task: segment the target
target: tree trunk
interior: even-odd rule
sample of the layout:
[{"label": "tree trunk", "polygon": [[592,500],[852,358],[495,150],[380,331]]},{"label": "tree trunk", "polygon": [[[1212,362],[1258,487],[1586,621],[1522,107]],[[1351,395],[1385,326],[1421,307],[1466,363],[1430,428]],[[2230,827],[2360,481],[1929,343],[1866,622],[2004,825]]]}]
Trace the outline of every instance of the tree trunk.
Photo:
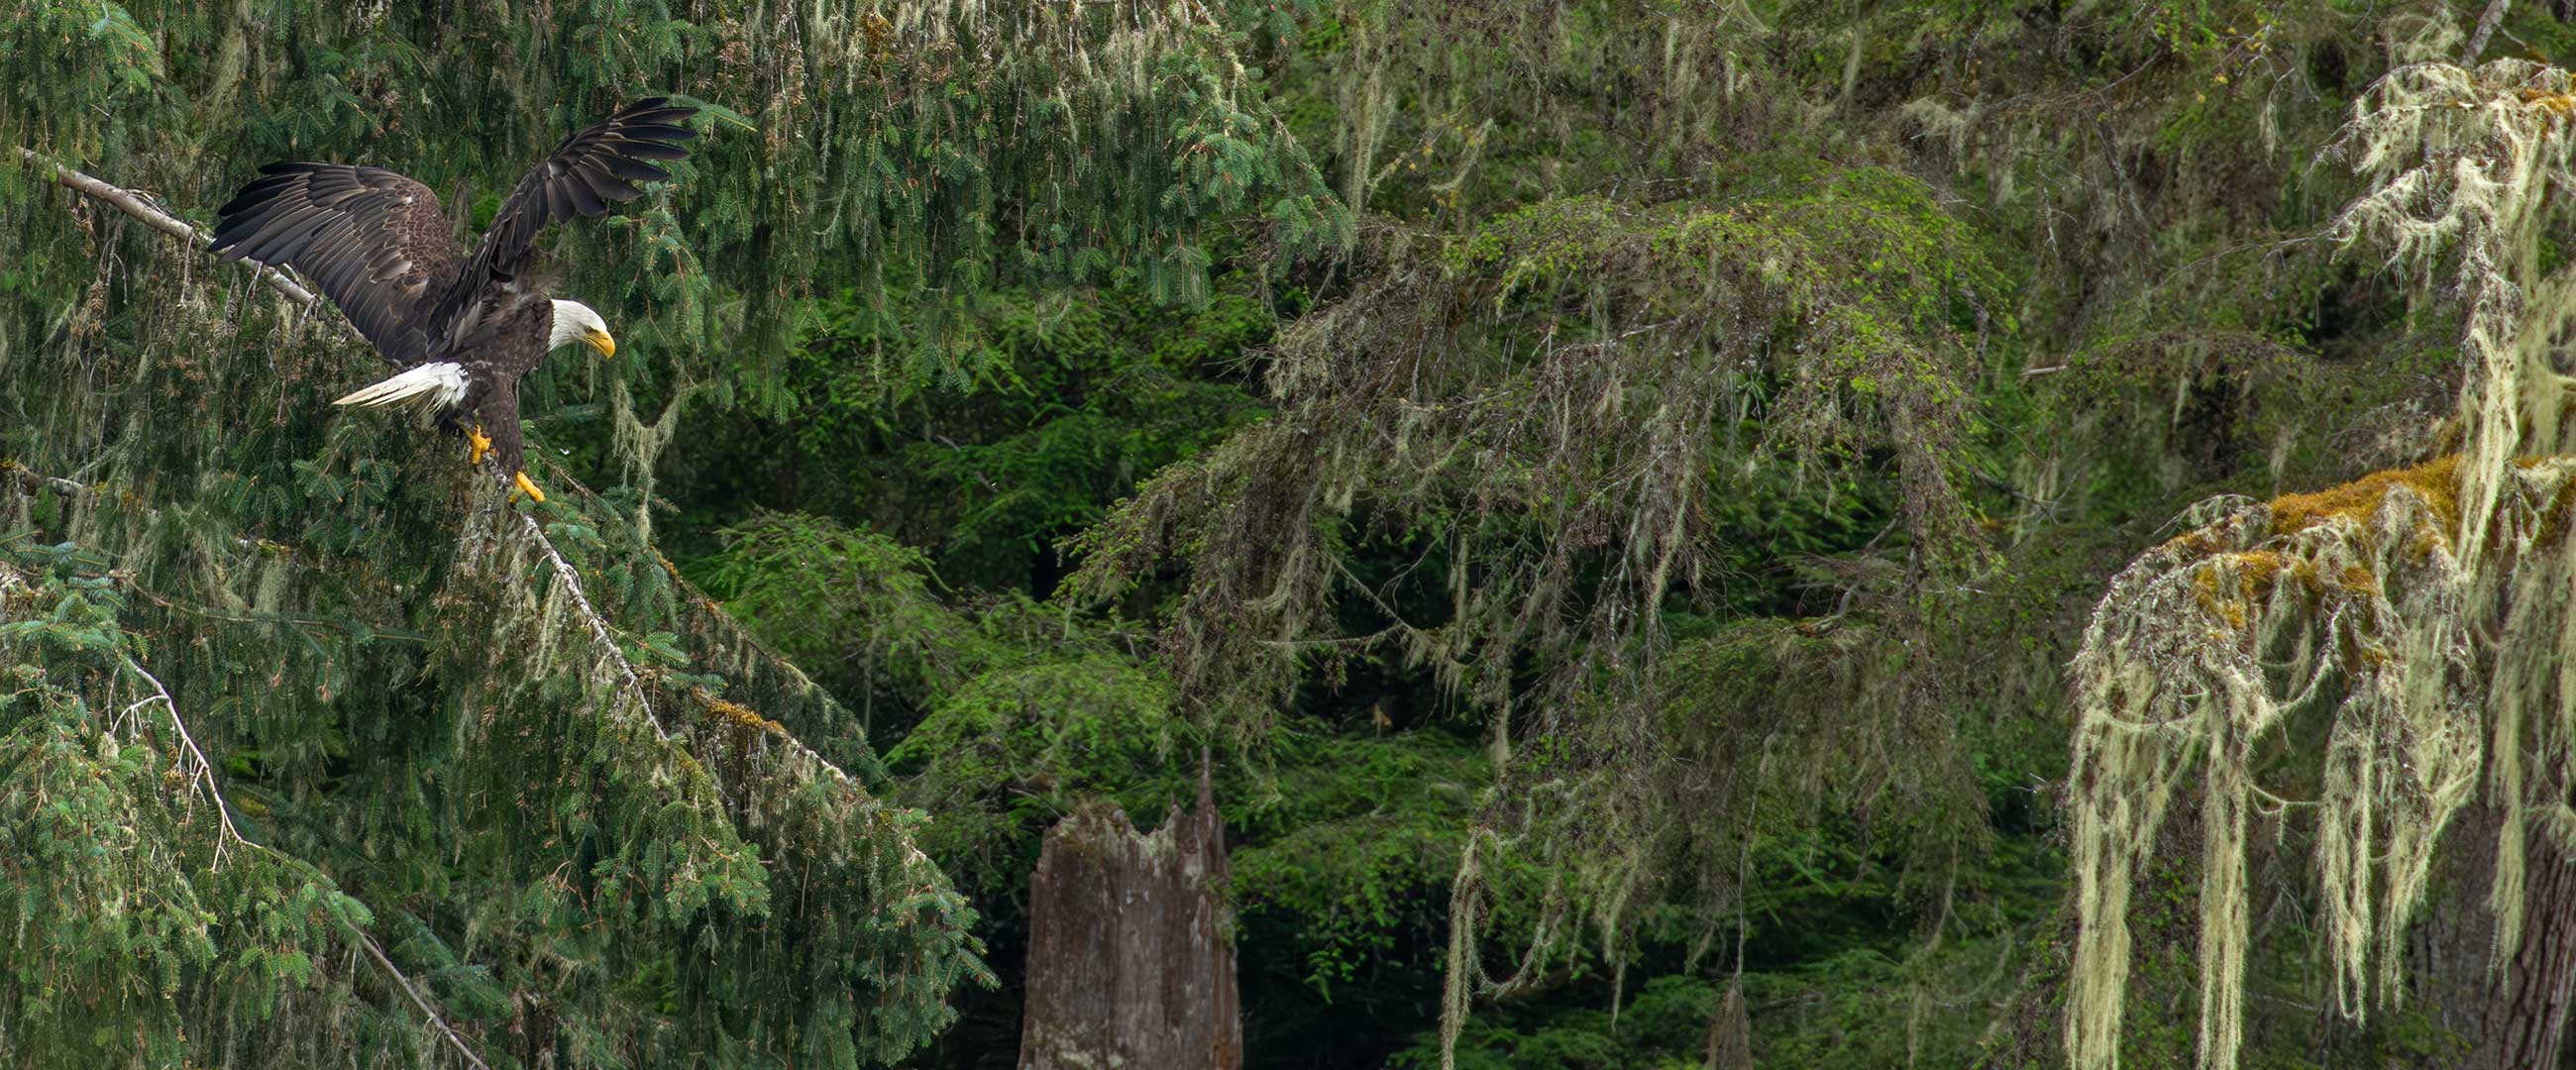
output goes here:
[{"label": "tree trunk", "polygon": [[2500,817],[2492,803],[2479,803],[2465,812],[2455,834],[2463,849],[2454,860],[2455,890],[2417,931],[2418,976],[2425,980],[2422,995],[2433,1003],[2439,1023],[2465,1040],[2472,1054],[2461,1066],[2471,1070],[2532,1070],[2560,1065],[2571,992],[2576,986],[2576,864],[2548,834],[2536,829],[2525,836],[2526,876],[2522,944],[2508,966],[2501,972],[2490,967],[2495,927],[2486,903]]},{"label": "tree trunk", "polygon": [[2488,1026],[2474,1066],[2510,1070],[2560,1065],[2572,983],[2576,983],[2576,875],[2569,871],[2572,862],[2547,835],[2530,836],[2523,942],[2507,971],[2493,979]]},{"label": "tree trunk", "polygon": [[1234,957],[1221,893],[1228,874],[1221,827],[1204,771],[1197,806],[1185,816],[1176,805],[1165,825],[1149,836],[1139,832],[1120,809],[1104,803],[1087,803],[1053,828],[1042,849],[1031,887],[1031,942],[1028,959],[1020,1070],[1095,1070],[1106,1067],[1238,1070],[1243,1060]]}]

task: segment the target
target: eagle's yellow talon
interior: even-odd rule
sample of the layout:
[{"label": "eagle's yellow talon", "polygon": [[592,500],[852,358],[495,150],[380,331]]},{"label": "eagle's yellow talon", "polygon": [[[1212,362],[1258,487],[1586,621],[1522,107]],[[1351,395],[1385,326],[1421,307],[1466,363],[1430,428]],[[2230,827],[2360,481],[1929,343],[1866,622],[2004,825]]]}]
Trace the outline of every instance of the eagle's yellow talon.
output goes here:
[{"label": "eagle's yellow talon", "polygon": [[475,429],[469,433],[468,440],[471,451],[469,464],[479,466],[486,452],[490,450],[492,443],[490,439],[484,435],[481,426],[477,425]]},{"label": "eagle's yellow talon", "polygon": [[528,478],[523,471],[515,474],[514,478],[516,490],[523,492],[531,499],[532,503],[541,503],[545,500],[545,496]]}]

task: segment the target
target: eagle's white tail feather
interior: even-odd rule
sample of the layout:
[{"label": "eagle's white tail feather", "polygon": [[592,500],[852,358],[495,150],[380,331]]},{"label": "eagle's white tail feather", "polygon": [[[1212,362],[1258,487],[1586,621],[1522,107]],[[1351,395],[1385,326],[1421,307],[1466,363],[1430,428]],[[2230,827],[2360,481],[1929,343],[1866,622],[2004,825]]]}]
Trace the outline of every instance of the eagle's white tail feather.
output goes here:
[{"label": "eagle's white tail feather", "polygon": [[436,362],[419,365],[338,398],[334,405],[378,407],[406,403],[427,406],[450,406],[462,401],[467,391],[466,375],[459,364],[451,362]]}]

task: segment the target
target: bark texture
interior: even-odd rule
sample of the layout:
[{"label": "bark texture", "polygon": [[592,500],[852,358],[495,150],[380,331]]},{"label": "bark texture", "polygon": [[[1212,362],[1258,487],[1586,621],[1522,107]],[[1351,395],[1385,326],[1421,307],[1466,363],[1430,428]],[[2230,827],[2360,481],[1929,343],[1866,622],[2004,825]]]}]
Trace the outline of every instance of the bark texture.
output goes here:
[{"label": "bark texture", "polygon": [[2536,837],[2530,842],[2531,863],[2527,885],[2523,942],[2508,970],[2494,979],[2492,1010],[2481,1052],[2471,1066],[2500,1070],[2561,1065],[2571,986],[2576,984],[2576,875],[2570,868],[2575,862],[2545,837]]},{"label": "bark texture", "polygon": [[1054,826],[1043,847],[1031,888],[1031,934],[1020,1070],[1163,1070],[1240,1070],[1242,1042],[1234,957],[1222,895],[1228,872],[1221,825],[1204,775],[1196,807],[1185,815],[1176,805],[1164,826],[1150,835],[1140,833],[1120,809],[1104,803],[1088,803]]},{"label": "bark texture", "polygon": [[2415,933],[2415,952],[2425,987],[2421,994],[2432,1002],[2439,1023],[2468,1044],[2467,1060],[2443,1063],[2472,1070],[2527,1070],[2560,1065],[2571,993],[2576,990],[2576,863],[2547,835],[2528,836],[2523,935],[2518,952],[2502,971],[2490,967],[2496,927],[2485,902],[2493,868],[2498,811],[2491,803],[2480,803],[2464,815],[2460,830],[2463,849],[2453,862],[2458,892],[2445,898],[2446,907],[2430,911]]}]

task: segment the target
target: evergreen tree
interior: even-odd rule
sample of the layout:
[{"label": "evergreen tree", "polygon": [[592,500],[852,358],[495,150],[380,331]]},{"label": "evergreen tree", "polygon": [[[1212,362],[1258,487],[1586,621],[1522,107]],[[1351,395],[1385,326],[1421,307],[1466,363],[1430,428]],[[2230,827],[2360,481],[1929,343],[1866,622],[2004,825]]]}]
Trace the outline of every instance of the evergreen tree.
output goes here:
[{"label": "evergreen tree", "polygon": [[[32,0],[0,19],[0,231],[0,479],[1,863],[9,977],[0,990],[0,1056],[13,1065],[852,1065],[900,1058],[952,1019],[951,989],[987,981],[971,910],[929,857],[849,711],[736,625],[653,549],[654,473],[687,405],[778,404],[775,354],[819,293],[850,293],[925,325],[903,360],[953,370],[982,287],[1009,280],[1127,281],[1184,302],[1204,295],[1208,228],[1245,212],[1272,220],[1282,249],[1335,240],[1338,214],[1205,13],[1140,5],[508,5],[170,4]],[[533,508],[508,502],[443,439],[393,421],[334,416],[326,399],[378,365],[329,312],[204,257],[190,229],[268,160],[322,157],[404,170],[472,214],[565,132],[623,101],[661,92],[703,104],[700,147],[672,185],[614,218],[554,235],[569,292],[608,312],[631,362],[554,364],[528,384],[539,481],[564,492]]]}]

